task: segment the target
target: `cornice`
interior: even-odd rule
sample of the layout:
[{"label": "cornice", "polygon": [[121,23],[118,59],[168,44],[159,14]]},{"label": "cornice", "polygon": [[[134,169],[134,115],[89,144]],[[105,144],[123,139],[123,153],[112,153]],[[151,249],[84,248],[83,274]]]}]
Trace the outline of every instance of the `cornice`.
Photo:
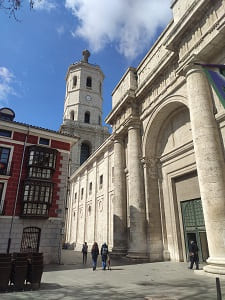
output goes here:
[{"label": "cornice", "polygon": [[70,65],[67,70],[65,78],[65,80],[67,80],[69,75],[71,71],[79,69],[81,70],[82,69],[86,69],[98,71],[103,77],[103,79],[105,78],[104,74],[101,69],[100,66],[84,62],[81,61]]},{"label": "cornice", "polygon": [[121,112],[121,110],[123,110],[129,106],[130,106],[132,102],[134,102],[136,98],[135,96],[135,92],[131,90],[129,90],[125,95],[121,101],[113,108],[109,115],[105,118],[105,122],[112,125],[114,121],[114,120]]},{"label": "cornice", "polygon": [[175,49],[175,45],[178,40],[182,34],[186,31],[187,32],[189,27],[193,27],[193,19],[198,20],[199,20],[201,15],[202,15],[202,7],[207,5],[211,0],[196,0],[189,8],[184,15],[179,21],[178,23],[174,24],[174,26],[165,42],[166,47],[171,50],[174,51]]}]

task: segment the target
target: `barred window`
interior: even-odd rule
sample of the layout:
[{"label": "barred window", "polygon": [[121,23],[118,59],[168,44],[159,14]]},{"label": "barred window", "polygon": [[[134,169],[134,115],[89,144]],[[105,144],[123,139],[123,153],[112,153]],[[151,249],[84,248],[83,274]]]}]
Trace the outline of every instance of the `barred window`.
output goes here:
[{"label": "barred window", "polygon": [[53,184],[50,182],[26,181],[24,186],[23,199],[23,204],[22,215],[25,216],[41,216],[48,217],[49,208],[51,203],[52,199]]}]

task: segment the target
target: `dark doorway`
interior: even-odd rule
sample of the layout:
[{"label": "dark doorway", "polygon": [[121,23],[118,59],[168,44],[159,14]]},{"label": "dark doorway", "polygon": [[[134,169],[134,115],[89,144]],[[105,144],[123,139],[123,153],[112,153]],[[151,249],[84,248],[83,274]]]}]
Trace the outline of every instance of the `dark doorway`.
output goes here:
[{"label": "dark doorway", "polygon": [[24,228],[22,237],[21,246],[21,252],[38,252],[39,250],[40,239],[41,229],[36,227],[28,227]]},{"label": "dark doorway", "polygon": [[192,240],[196,242],[198,246],[199,250],[199,257],[200,261],[206,261],[206,260],[209,256],[207,239],[205,225],[203,212],[202,208],[202,204],[200,199],[197,199],[193,200],[185,201],[181,202],[181,206],[183,222],[184,232],[184,236],[186,248],[186,256],[188,261],[189,259],[189,249],[190,241]]}]

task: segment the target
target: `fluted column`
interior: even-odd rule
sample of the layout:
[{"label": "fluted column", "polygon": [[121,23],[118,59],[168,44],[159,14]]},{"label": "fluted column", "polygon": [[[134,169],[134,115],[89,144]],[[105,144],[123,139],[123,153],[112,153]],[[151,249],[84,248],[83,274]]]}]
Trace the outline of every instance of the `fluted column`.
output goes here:
[{"label": "fluted column", "polygon": [[116,138],[114,141],[114,190],[113,213],[113,254],[125,255],[127,251],[127,210],[126,193],[125,174],[124,170],[125,166],[125,159],[124,144],[122,139]]},{"label": "fluted column", "polygon": [[187,88],[192,132],[198,175],[201,196],[206,228],[208,243],[210,258],[207,260],[208,264],[203,270],[213,273],[225,274],[225,164],[218,126],[213,113],[213,109],[212,98],[210,88],[206,77],[199,66],[193,65],[189,65],[186,70]]},{"label": "fluted column", "polygon": [[131,124],[128,129],[128,161],[129,183],[129,198],[130,220],[130,235],[128,255],[130,257],[134,257],[139,258],[146,257],[146,217],[144,195],[144,186],[143,169],[141,161],[141,150],[140,131],[139,124]]}]

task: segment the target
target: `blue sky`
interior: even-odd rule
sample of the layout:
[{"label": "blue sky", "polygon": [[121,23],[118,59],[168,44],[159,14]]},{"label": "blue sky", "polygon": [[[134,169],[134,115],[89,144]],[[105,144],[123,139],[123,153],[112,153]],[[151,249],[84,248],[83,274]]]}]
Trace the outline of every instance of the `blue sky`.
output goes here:
[{"label": "blue sky", "polygon": [[43,0],[37,4],[33,11],[29,9],[28,0],[24,0],[23,6],[17,14],[19,22],[8,16],[5,11],[0,10],[0,107],[11,107],[15,112],[17,121],[55,130],[58,130],[62,121],[65,90],[65,77],[68,66],[72,63],[81,60],[82,49],[89,49],[91,56],[88,62],[98,64],[102,68],[105,78],[103,89],[103,119],[111,111],[111,92],[129,66],[137,66],[155,40],[171,18],[171,12],[169,6],[170,0],[83,0]]}]

